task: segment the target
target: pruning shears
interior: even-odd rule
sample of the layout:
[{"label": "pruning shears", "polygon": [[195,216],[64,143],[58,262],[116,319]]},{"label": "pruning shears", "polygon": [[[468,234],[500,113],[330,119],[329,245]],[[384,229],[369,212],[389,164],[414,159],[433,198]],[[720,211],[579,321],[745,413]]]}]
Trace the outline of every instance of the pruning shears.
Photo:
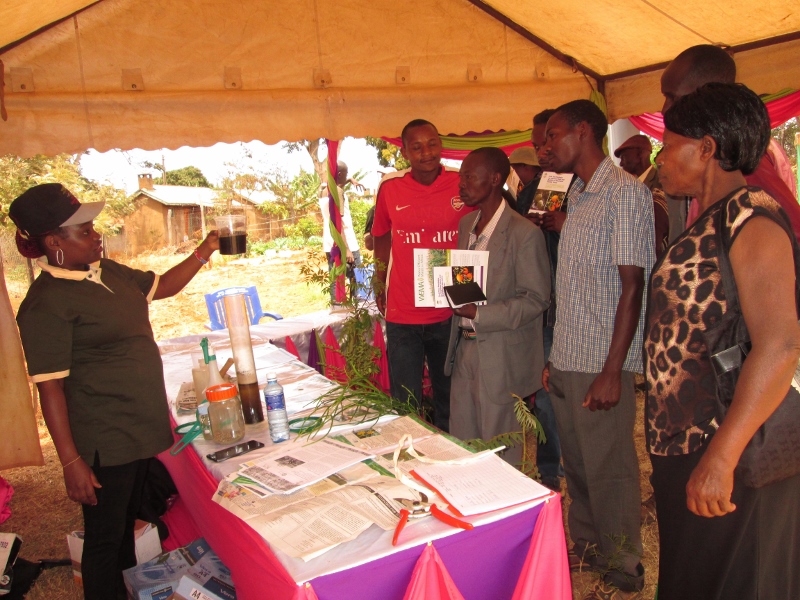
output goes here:
[{"label": "pruning shears", "polygon": [[411,500],[403,498],[393,499],[404,507],[399,511],[400,519],[396,527],[392,542],[393,547],[397,545],[399,536],[409,519],[417,519],[426,517],[431,515],[450,526],[467,530],[471,530],[474,528],[473,524],[458,519],[446,513],[437,507],[436,504],[429,503],[427,497],[424,493],[420,493],[421,500]]}]

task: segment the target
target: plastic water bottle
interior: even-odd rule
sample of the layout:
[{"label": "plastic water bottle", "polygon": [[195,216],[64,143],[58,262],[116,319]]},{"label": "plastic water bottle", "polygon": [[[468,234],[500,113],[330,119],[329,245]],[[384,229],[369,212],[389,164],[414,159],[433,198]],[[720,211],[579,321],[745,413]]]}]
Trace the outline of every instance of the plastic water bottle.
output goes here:
[{"label": "plastic water bottle", "polygon": [[267,384],[264,390],[264,396],[267,412],[270,436],[273,443],[278,443],[289,439],[289,428],[283,388],[277,381],[277,375],[274,373],[268,373],[267,378]]}]

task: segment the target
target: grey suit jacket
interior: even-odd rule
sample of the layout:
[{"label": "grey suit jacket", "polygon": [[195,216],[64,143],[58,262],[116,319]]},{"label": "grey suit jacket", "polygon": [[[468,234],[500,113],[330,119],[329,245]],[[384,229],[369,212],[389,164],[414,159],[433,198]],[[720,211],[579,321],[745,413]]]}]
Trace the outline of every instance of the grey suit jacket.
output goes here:
[{"label": "grey suit jacket", "polygon": [[[445,365],[445,374],[451,374],[458,343],[478,343],[481,378],[493,404],[506,404],[512,402],[511,392],[524,398],[541,388],[541,374],[544,366],[542,313],[548,308],[550,293],[550,269],[543,233],[507,205],[488,243],[489,258],[486,288],[487,304],[479,307],[479,322],[474,324],[478,341],[463,341],[459,329],[460,318],[453,317],[447,359]],[[477,214],[471,212],[459,221],[458,249],[466,249],[469,241],[469,232]]]}]

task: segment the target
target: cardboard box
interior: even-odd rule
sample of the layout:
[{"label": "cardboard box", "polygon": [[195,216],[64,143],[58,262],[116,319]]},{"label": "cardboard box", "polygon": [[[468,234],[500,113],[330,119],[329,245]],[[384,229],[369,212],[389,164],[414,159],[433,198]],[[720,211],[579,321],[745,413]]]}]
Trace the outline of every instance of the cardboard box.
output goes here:
[{"label": "cardboard box", "polygon": [[213,551],[205,555],[192,567],[187,570],[181,577],[173,596],[174,600],[236,600],[236,594],[230,571]]},{"label": "cardboard box", "polygon": [[161,555],[150,561],[124,571],[123,576],[129,598],[137,600],[166,600],[172,596],[183,574],[197,563],[207,554],[212,553],[210,548],[202,537],[186,546]]},{"label": "cardboard box", "polygon": [[[141,520],[137,520],[135,526],[135,549],[138,565],[145,563],[160,555],[162,551],[160,540],[156,526]],[[73,531],[67,538],[72,563],[74,582],[82,586],[81,564],[84,540],[84,531]]]}]

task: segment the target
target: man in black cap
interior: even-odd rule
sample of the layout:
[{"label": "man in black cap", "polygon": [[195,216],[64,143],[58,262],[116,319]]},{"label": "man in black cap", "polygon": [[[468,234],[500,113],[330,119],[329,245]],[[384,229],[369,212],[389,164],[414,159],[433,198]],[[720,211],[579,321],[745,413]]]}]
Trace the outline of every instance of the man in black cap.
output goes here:
[{"label": "man in black cap", "polygon": [[657,172],[650,160],[652,152],[652,144],[647,136],[639,134],[629,138],[614,151],[615,156],[620,159],[620,167],[628,173],[642,181],[651,191],[653,198],[656,258],[658,259],[669,243],[669,223],[668,200],[659,182]]}]

